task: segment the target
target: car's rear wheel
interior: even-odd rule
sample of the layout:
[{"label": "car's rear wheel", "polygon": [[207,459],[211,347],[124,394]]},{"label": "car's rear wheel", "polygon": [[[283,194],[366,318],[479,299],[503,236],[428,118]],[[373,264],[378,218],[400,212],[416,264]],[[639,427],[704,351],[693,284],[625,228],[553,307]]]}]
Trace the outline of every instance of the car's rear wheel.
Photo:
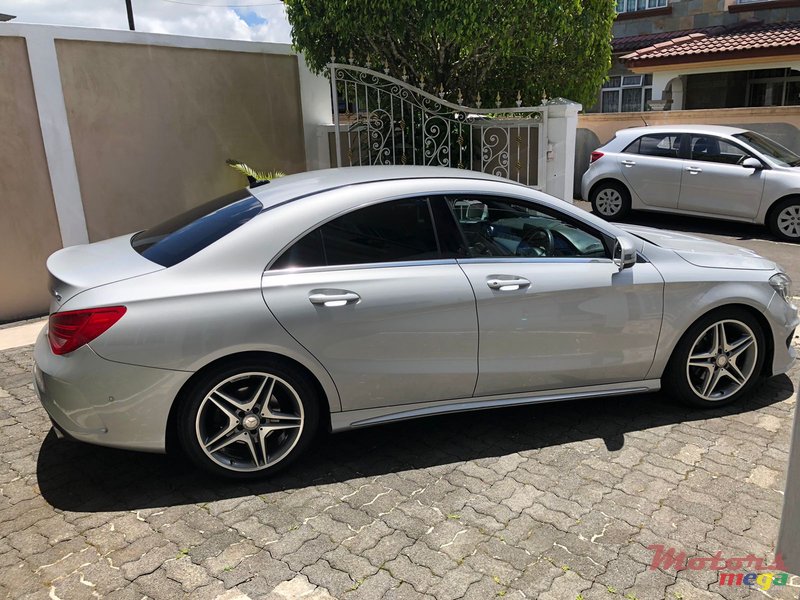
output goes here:
[{"label": "car's rear wheel", "polygon": [[749,392],[759,379],[765,358],[765,341],[764,334],[757,320],[744,309],[728,308],[715,311],[695,322],[684,335],[674,351],[664,377],[663,386],[681,400],[692,405],[706,408],[720,406],[734,402]]},{"label": "car's rear wheel", "polygon": [[198,466],[214,474],[238,478],[253,478],[269,475],[287,466],[307,448],[316,433],[319,420],[319,406],[315,389],[299,371],[281,362],[256,359],[248,359],[215,369],[201,377],[187,392],[179,408],[177,420],[178,438],[187,456]]},{"label": "car's rear wheel", "polygon": [[592,209],[594,213],[609,221],[615,221],[624,218],[630,213],[631,207],[631,201],[630,194],[625,186],[617,181],[602,181],[592,189],[590,200],[592,205]]},{"label": "car's rear wheel", "polygon": [[774,235],[779,238],[787,241],[796,242],[800,242],[800,198],[788,198],[775,205],[770,211],[767,221],[768,226]]}]

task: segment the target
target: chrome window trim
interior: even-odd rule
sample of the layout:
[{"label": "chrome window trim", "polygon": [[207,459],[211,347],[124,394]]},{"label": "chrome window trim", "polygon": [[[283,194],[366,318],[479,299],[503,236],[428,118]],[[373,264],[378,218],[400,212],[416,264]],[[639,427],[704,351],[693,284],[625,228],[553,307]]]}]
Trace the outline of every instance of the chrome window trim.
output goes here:
[{"label": "chrome window trim", "polygon": [[510,257],[474,257],[461,259],[457,259],[458,264],[485,264],[489,263],[516,264],[520,263],[545,264],[586,264],[593,263],[614,264],[610,258],[588,257]]},{"label": "chrome window trim", "polygon": [[316,272],[339,271],[347,271],[382,268],[396,268],[425,266],[446,265],[456,265],[457,261],[454,259],[436,259],[413,261],[383,262],[369,263],[361,263],[346,265],[331,265],[312,267],[289,268],[276,270],[265,270],[262,276],[312,273]]}]

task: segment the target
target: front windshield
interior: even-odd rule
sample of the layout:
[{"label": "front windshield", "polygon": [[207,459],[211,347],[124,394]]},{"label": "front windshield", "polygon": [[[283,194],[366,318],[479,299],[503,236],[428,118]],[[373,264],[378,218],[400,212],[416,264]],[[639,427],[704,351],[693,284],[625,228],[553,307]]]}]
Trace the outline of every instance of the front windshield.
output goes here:
[{"label": "front windshield", "polygon": [[755,132],[747,131],[742,133],[736,134],[733,137],[745,142],[763,154],[770,158],[781,166],[789,166],[791,167],[800,166],[800,156],[774,141]]}]

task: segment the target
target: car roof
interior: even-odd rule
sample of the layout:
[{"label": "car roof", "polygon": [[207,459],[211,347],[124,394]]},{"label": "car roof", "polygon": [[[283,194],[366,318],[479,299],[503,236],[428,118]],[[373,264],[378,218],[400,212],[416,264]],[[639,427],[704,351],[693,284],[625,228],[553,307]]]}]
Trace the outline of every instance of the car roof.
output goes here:
[{"label": "car roof", "polygon": [[747,131],[748,130],[742,128],[716,125],[675,124],[673,125],[668,125],[637,127],[627,128],[617,132],[618,136],[634,137],[650,133],[692,133],[729,136]]},{"label": "car roof", "polygon": [[250,188],[250,192],[268,209],[287,202],[326,191],[352,185],[396,180],[419,179],[440,179],[444,178],[468,180],[487,180],[519,185],[507,179],[471,170],[443,167],[411,166],[358,166],[316,170],[290,175],[272,180],[267,184],[256,185]]}]

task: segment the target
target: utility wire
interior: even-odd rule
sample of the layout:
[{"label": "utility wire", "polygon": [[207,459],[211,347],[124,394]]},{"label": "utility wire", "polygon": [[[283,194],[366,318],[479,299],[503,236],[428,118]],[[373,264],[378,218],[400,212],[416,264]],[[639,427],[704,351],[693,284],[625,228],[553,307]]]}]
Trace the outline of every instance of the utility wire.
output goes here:
[{"label": "utility wire", "polygon": [[275,6],[283,4],[281,1],[277,2],[256,3],[250,4],[211,4],[195,2],[191,2],[183,0],[163,0],[161,1],[177,4],[200,7],[219,8],[247,8],[252,7]]}]

